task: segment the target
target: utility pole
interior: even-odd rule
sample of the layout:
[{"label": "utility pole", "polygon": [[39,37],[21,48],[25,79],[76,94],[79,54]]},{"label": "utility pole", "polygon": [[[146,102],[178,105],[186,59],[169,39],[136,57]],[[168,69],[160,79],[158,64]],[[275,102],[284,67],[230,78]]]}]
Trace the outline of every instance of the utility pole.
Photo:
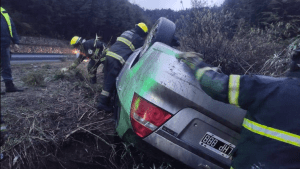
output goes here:
[{"label": "utility pole", "polygon": [[132,4],[136,4],[135,0],[129,0]]},{"label": "utility pole", "polygon": [[182,8],[184,11],[183,1],[181,0],[180,3],[182,4]]}]

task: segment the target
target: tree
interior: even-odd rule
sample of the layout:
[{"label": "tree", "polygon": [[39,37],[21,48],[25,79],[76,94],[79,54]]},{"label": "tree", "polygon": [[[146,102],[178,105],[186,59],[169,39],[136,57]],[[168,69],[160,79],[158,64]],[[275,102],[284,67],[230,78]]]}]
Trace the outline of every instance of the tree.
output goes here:
[{"label": "tree", "polygon": [[112,37],[118,37],[122,31],[133,28],[136,23],[142,21],[148,23],[147,19],[143,16],[143,12],[141,8],[128,2],[127,0],[71,0],[21,0],[23,1],[15,0],[2,0],[3,7],[7,9],[14,20],[20,35],[24,35],[43,36],[70,39],[73,35],[81,36],[85,38],[94,38],[96,33],[100,36],[102,36],[104,41],[108,41]]}]

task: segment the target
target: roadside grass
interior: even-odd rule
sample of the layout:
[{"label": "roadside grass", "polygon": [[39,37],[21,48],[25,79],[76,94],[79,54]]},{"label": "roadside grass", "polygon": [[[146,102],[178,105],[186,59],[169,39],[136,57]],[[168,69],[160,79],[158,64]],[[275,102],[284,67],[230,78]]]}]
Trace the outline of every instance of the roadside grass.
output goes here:
[{"label": "roadside grass", "polygon": [[[54,158],[56,154],[66,142],[72,141],[72,136],[81,133],[113,134],[113,129],[108,118],[103,117],[103,113],[97,111],[94,107],[94,97],[99,89],[98,85],[92,86],[86,83],[85,76],[77,72],[73,74],[61,74],[57,77],[65,77],[55,79],[56,74],[52,71],[43,71],[43,68],[51,69],[49,66],[45,66],[38,71],[29,72],[22,79],[26,85],[31,86],[36,88],[29,88],[28,90],[32,89],[30,93],[22,93],[16,97],[6,98],[2,99],[6,106],[2,108],[1,112],[9,128],[10,135],[5,145],[1,147],[1,153],[4,152],[8,157],[8,165],[3,168],[13,168],[22,166],[26,168],[42,168],[47,162],[47,156]],[[101,140],[109,147],[114,145],[103,139]],[[46,77],[52,78],[48,83],[43,82]]]},{"label": "roadside grass", "polygon": [[290,57],[292,53],[293,50],[298,47],[299,49],[300,45],[300,35],[289,40],[289,45],[288,45],[279,52],[273,54],[273,56],[269,56],[265,63],[263,65],[260,71],[259,72],[260,74],[273,76],[277,77],[279,76],[283,76],[289,71],[288,67],[290,63],[291,59]]},{"label": "roadside grass", "polygon": [[[84,96],[88,98],[93,98],[97,92],[101,92],[102,88],[102,85],[97,83],[98,84],[90,84],[89,81],[88,76],[85,72],[81,70],[76,68],[77,69],[67,71],[67,72],[62,73],[64,72],[57,71],[55,72],[53,77],[52,80],[64,80],[74,81],[73,88],[73,89],[77,89],[81,88],[85,89]],[[76,79],[75,81],[73,80]]]},{"label": "roadside grass", "polygon": [[52,68],[53,67],[49,64],[45,64],[47,65],[43,65],[42,68],[43,69],[47,70]]},{"label": "roadside grass", "polygon": [[44,81],[45,76],[44,78],[45,72],[43,71],[35,71],[37,72],[32,72],[28,74],[21,78],[21,79],[26,85],[33,86],[45,87],[46,85]]},{"label": "roadside grass", "polygon": [[[227,11],[216,11],[206,8],[193,8],[188,16],[182,16],[177,22],[178,29],[177,33],[180,38],[181,45],[180,48],[181,51],[193,51],[203,54],[204,61],[216,67],[221,68],[222,72],[226,74],[258,74],[274,76],[284,76],[288,69],[288,65],[290,61],[290,55],[291,51],[290,46],[297,41],[300,37],[289,37],[289,39],[283,39],[282,36],[287,30],[289,28],[281,23],[274,23],[263,29],[252,27],[242,19],[238,19],[234,18],[234,13]],[[201,2],[201,0],[197,0],[194,2]]]},{"label": "roadside grass", "polygon": [[[113,169],[144,168],[158,168],[165,169],[170,168],[170,164],[159,161],[148,156],[131,145],[122,142],[115,132],[114,123],[111,119],[113,115],[97,111],[95,105],[97,102],[97,97],[101,91],[101,84],[92,85],[88,83],[86,68],[81,68],[65,73],[60,73],[59,68],[52,65],[37,66],[35,71],[31,69],[32,65],[21,66],[21,72],[20,77],[24,76],[24,82],[29,88],[23,93],[12,93],[1,97],[1,113],[8,126],[9,133],[9,137],[5,144],[1,147],[1,153],[4,153],[7,158],[1,163],[1,169],[24,168],[32,169],[41,168],[57,169],[58,168],[109,168]],[[50,80],[43,84],[44,80],[48,78]]]}]

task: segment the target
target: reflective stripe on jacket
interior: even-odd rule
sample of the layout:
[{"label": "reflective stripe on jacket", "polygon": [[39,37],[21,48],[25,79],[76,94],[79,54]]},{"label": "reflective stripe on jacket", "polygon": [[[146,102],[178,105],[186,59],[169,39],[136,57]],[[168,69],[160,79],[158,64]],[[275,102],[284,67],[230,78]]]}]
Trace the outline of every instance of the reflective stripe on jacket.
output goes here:
[{"label": "reflective stripe on jacket", "polygon": [[113,52],[109,51],[106,53],[106,56],[109,56],[115,58],[115,59],[119,60],[122,65],[125,63],[125,60],[122,58],[123,57]]},{"label": "reflective stripe on jacket", "polygon": [[5,9],[1,7],[1,13],[5,19],[5,20],[7,23],[9,30],[11,38],[12,36],[13,38],[12,29],[10,18],[8,14]]},{"label": "reflective stripe on jacket", "polygon": [[243,128],[241,134],[241,138],[237,146],[237,150],[233,155],[233,160],[232,167],[236,169],[245,169],[257,166],[265,166],[261,168],[300,168],[300,83],[300,79],[294,78],[275,78],[255,75],[249,76],[232,75],[228,76],[211,70],[207,64],[201,63],[196,71],[196,77],[199,81],[202,89],[213,98],[217,100],[235,105],[248,111],[243,123]]},{"label": "reflective stripe on jacket", "polygon": [[[111,46],[106,55],[109,56],[111,56],[120,61],[121,64],[124,64],[125,62],[135,49],[139,48],[143,45],[144,41],[144,39],[137,34],[134,29],[130,30],[129,30],[122,33],[120,37],[118,37],[116,42]],[[118,59],[119,57],[120,56],[124,59]],[[115,55],[117,57],[114,57]]]},{"label": "reflective stripe on jacket", "polygon": [[125,44],[133,51],[135,50],[135,48],[131,42],[125,38],[121,37],[119,37],[118,36],[117,41],[123,42]]},{"label": "reflective stripe on jacket", "polygon": [[12,40],[14,44],[19,44],[19,39],[14,23],[6,11],[6,10],[1,7],[1,47],[2,47],[6,48],[10,46],[11,40]]}]

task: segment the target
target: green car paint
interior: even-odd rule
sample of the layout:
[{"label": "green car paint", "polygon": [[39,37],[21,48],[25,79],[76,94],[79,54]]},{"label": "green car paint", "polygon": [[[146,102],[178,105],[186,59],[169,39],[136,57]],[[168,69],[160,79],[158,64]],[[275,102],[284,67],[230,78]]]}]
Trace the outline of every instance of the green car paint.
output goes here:
[{"label": "green car paint", "polygon": [[[130,70],[129,75],[131,79],[133,76],[134,76],[144,63],[145,59],[140,59],[138,63]],[[149,56],[153,51],[154,50],[149,49],[144,55],[142,58],[145,58]]]},{"label": "green car paint", "polygon": [[[127,70],[122,76],[120,80],[122,84],[118,84],[121,89],[118,89],[118,94],[121,105],[121,109],[119,121],[118,125],[116,129],[118,135],[122,138],[124,133],[129,129],[132,128],[130,120],[130,110],[133,97],[135,92],[144,99],[150,92],[148,92],[157,87],[158,83],[155,79],[159,72],[157,72],[158,68],[153,68],[154,65],[146,62],[146,61],[150,62],[149,61],[148,57],[152,57],[154,61],[159,62],[160,60],[159,58],[161,53],[168,55],[174,56],[178,59],[178,54],[167,47],[162,45],[153,45],[148,50],[131,69]],[[148,68],[154,70],[149,74]],[[133,82],[138,82],[139,86]],[[159,66],[161,64],[154,64]],[[145,79],[145,74],[147,75]]]},{"label": "green car paint", "polygon": [[152,78],[148,78],[143,84],[142,88],[141,88],[139,93],[143,98],[149,90],[154,87],[155,87],[155,85],[157,82]]},{"label": "green car paint", "polygon": [[[119,122],[117,127],[116,130],[119,136],[122,138],[123,134],[130,128],[132,128],[130,121],[130,109],[135,87],[130,85],[126,85],[127,88],[121,89],[123,90],[118,90],[119,99],[121,104],[121,108]],[[150,48],[145,54],[136,64],[133,68],[128,71],[124,73],[122,78],[126,78],[124,83],[129,83],[138,78],[136,75],[137,73],[144,64],[145,60],[153,51],[154,50]],[[155,80],[153,78],[149,78],[144,81],[144,82],[142,86],[141,91],[138,91],[139,95],[143,97],[153,86],[155,84]]]}]

